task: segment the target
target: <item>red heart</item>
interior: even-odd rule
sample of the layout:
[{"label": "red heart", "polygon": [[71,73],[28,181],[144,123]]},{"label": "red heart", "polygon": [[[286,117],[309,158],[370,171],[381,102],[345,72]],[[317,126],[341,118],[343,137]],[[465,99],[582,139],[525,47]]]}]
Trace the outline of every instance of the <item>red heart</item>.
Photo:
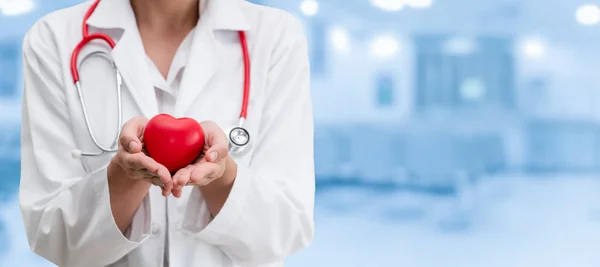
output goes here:
[{"label": "red heart", "polygon": [[167,114],[160,114],[151,119],[146,126],[144,133],[143,141],[149,156],[159,163],[163,165],[172,173],[194,162],[203,150],[205,139],[204,133],[202,128],[196,120],[188,118],[181,118],[177,119]]}]

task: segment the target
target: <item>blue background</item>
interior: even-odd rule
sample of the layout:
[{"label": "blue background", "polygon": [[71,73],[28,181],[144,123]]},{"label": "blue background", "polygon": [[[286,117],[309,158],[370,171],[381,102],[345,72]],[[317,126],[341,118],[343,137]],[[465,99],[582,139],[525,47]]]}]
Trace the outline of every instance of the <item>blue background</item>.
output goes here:
[{"label": "blue background", "polygon": [[[593,7],[580,8],[585,4],[600,4],[597,0],[429,0],[265,0],[256,2],[293,12],[304,24],[310,45],[316,129],[315,145],[317,178],[316,233],[314,244],[291,258],[287,265],[293,267],[319,266],[362,267],[387,266],[434,267],[554,266],[567,267],[600,266],[600,92],[600,11]],[[77,0],[0,0],[0,175],[0,266],[52,266],[29,251],[18,207],[20,98],[22,90],[20,54],[22,38],[27,29],[44,14],[81,2]],[[402,9],[390,12],[399,3]]]}]

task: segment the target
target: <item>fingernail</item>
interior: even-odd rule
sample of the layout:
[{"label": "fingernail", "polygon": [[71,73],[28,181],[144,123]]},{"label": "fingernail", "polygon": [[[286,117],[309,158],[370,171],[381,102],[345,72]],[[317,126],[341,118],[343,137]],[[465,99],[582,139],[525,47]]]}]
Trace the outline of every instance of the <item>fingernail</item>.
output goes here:
[{"label": "fingernail", "polygon": [[209,155],[211,156],[211,161],[216,161],[218,157],[218,153],[217,152],[213,152]]},{"label": "fingernail", "polygon": [[134,141],[131,141],[129,144],[129,152],[133,152],[135,149],[137,145],[138,144]]},{"label": "fingernail", "polygon": [[200,186],[204,186],[208,184],[209,182],[209,180],[207,179],[201,179],[203,180],[199,181],[198,185]]}]

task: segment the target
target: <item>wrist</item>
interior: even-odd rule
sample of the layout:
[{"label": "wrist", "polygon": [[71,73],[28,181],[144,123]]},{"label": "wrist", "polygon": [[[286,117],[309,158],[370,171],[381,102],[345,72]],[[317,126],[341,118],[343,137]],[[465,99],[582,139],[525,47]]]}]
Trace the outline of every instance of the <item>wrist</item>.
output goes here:
[{"label": "wrist", "polygon": [[113,157],[110,162],[107,168],[108,179],[111,180],[115,178],[113,177],[122,176],[124,172],[124,171],[121,166],[117,163],[115,159]]},{"label": "wrist", "polygon": [[237,176],[237,169],[238,167],[236,162],[229,156],[227,156],[226,161],[226,167],[225,171],[223,175],[220,179],[224,180],[227,184],[233,184],[233,183]]},{"label": "wrist", "polygon": [[127,188],[131,189],[145,184],[143,180],[132,179],[123,168],[117,162],[114,157],[109,164],[107,168],[107,176],[110,187]]},{"label": "wrist", "polygon": [[206,186],[200,187],[202,189],[214,190],[223,189],[229,189],[232,187],[235,180],[237,176],[237,164],[231,157],[227,156],[224,160],[225,160],[225,170],[222,176]]},{"label": "wrist", "polygon": [[237,174],[237,163],[232,159],[228,156],[225,163],[225,170],[223,176],[209,184],[205,186],[198,186],[207,204],[209,211],[213,218],[218,214],[225,204],[233,187]]},{"label": "wrist", "polygon": [[149,183],[145,184],[139,180],[131,179],[125,170],[113,158],[107,168],[107,177],[111,211],[115,222],[121,233],[126,234],[127,231],[131,224],[136,211],[140,206],[143,200],[146,196],[150,187]]}]

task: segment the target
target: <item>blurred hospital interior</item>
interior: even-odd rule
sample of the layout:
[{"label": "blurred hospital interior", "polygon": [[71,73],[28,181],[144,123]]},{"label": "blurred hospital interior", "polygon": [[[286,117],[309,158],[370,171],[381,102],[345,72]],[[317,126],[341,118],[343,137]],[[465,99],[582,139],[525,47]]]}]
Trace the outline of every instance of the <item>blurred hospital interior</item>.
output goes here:
[{"label": "blurred hospital interior", "polygon": [[[508,266],[581,267],[600,266],[600,144],[600,0],[255,0],[250,2],[289,11],[304,25],[310,51],[313,105],[315,120],[315,158],[317,189],[315,212],[316,234],[313,245],[290,258],[286,266],[293,267],[504,267]],[[23,36],[32,24],[47,13],[83,2],[79,0],[0,0],[0,173],[4,182],[0,184],[0,266],[46,267],[53,266],[30,252],[22,224],[17,195],[20,169],[20,129],[22,85],[21,48]]]}]

